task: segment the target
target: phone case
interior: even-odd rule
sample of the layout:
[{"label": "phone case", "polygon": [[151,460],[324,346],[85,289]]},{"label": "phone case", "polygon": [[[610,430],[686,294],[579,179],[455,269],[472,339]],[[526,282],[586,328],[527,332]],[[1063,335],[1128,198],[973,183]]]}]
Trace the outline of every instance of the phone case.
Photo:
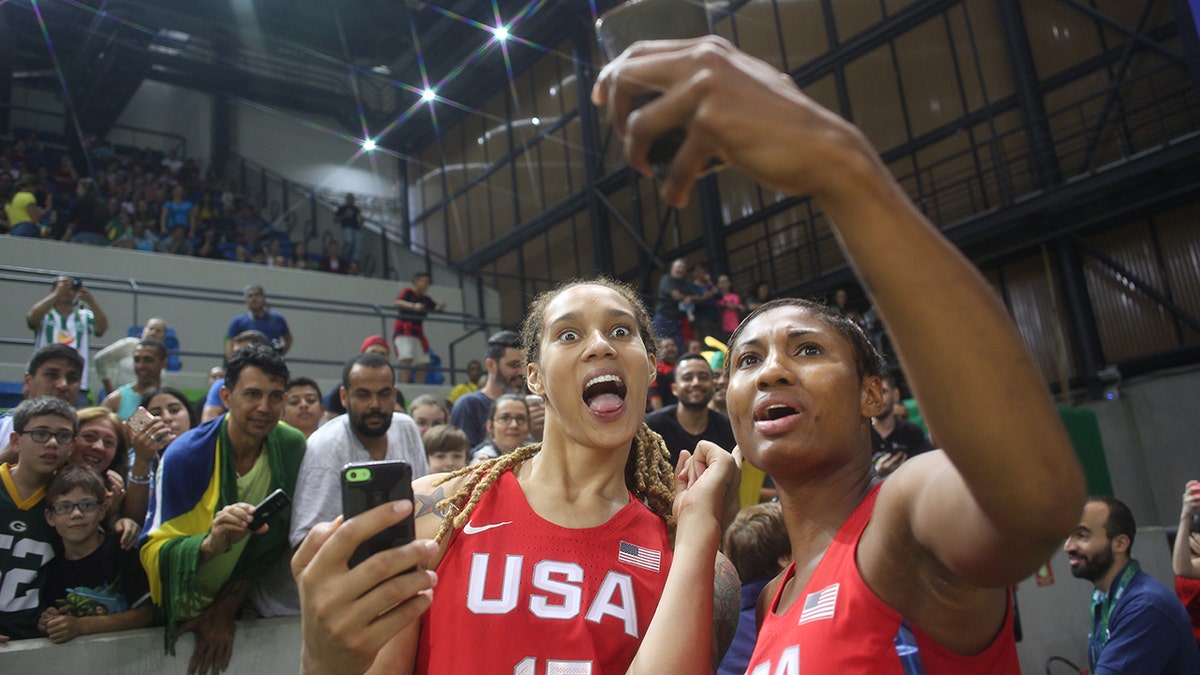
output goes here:
[{"label": "phone case", "polygon": [[258,530],[269,519],[283,509],[289,506],[291,503],[290,497],[281,489],[277,489],[266,498],[256,507],[251,522],[248,527],[252,532]]},{"label": "phone case", "polygon": [[[381,504],[404,499],[412,500],[412,469],[407,463],[397,460],[378,461],[346,464],[342,472],[342,496],[344,517],[348,519]],[[406,519],[378,533],[359,546],[350,559],[349,564],[352,568],[377,552],[409,543],[416,537],[412,515]]]}]

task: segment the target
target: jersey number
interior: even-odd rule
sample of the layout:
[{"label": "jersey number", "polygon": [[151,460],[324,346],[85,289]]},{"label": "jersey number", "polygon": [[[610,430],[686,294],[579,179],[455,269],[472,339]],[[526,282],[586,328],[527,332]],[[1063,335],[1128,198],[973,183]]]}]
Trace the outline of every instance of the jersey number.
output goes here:
[{"label": "jersey number", "polygon": [[[11,534],[0,535],[0,552],[7,551],[14,561],[13,568],[4,572],[0,578],[0,612],[12,612],[37,608],[39,601],[39,589],[37,583],[40,569],[54,557],[53,549],[49,543],[27,538],[20,539],[14,546],[14,538]],[[20,568],[16,568],[16,560],[28,559],[36,555],[39,559],[36,564],[26,564]]]}]

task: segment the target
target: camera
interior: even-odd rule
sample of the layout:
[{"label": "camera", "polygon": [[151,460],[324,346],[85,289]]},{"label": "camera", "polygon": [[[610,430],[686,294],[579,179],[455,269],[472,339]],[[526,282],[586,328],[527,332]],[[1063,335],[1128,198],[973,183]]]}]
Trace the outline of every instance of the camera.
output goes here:
[{"label": "camera", "polygon": [[78,278],[72,278],[71,282],[71,286],[73,290],[78,290],[82,288],[83,284],[82,279]]}]

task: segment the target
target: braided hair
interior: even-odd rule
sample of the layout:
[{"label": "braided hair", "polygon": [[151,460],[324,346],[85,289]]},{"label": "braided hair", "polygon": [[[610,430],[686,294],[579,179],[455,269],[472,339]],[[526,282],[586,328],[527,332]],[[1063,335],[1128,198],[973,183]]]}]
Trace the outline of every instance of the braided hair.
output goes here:
[{"label": "braided hair", "polygon": [[[673,530],[675,523],[672,511],[675,494],[673,468],[669,461],[669,453],[662,437],[643,423],[634,435],[625,468],[625,483],[628,490],[665,521],[669,530]],[[484,494],[505,471],[514,470],[541,450],[543,446],[539,443],[522,446],[510,453],[452,472],[435,482],[434,487],[460,477],[467,477],[459,489],[436,505],[437,509],[445,515],[434,540],[440,543],[446,535],[467,523],[473,510]],[[540,356],[540,341],[544,326],[544,314],[549,303],[563,291],[579,286],[590,285],[600,286],[614,291],[629,303],[633,311],[643,343],[650,354],[655,354],[654,334],[649,314],[634,290],[625,284],[606,278],[568,282],[551,291],[540,294],[531,305],[521,328],[522,345],[527,362],[538,363]]]}]

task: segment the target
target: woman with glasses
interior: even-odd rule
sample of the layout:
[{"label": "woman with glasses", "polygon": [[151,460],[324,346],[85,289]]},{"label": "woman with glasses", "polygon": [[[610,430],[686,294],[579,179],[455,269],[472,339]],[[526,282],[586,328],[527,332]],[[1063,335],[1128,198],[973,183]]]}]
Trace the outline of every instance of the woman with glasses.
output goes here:
[{"label": "woman with glasses", "polygon": [[503,394],[493,402],[486,425],[488,439],[472,450],[469,461],[472,465],[510,453],[526,442],[529,435],[529,409],[524,397],[514,394]]}]

